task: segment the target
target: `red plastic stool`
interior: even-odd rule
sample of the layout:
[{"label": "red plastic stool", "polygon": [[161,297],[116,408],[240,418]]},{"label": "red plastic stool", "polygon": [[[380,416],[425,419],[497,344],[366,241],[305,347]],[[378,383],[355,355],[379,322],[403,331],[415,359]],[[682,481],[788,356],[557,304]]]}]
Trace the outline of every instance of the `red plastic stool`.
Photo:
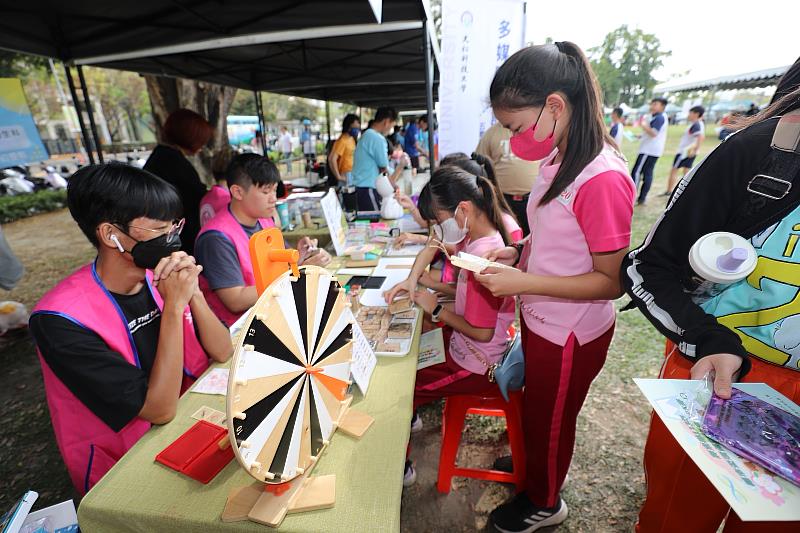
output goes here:
[{"label": "red plastic stool", "polygon": [[[510,394],[511,402],[506,402],[498,392],[496,396],[483,396],[459,395],[448,397],[445,402],[442,426],[443,437],[440,455],[437,488],[440,493],[450,493],[452,477],[457,476],[516,484],[515,485],[517,492],[524,490],[525,470],[525,450],[521,423],[522,393],[518,391]],[[487,416],[505,416],[513,465],[513,473],[508,473],[490,469],[465,468],[455,465],[466,414],[475,414]]]}]

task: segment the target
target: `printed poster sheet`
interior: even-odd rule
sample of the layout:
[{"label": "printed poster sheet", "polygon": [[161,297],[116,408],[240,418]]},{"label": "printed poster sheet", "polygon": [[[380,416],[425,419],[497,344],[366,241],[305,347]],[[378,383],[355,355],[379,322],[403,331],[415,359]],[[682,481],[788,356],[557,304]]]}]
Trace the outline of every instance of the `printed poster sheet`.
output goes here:
[{"label": "printed poster sheet", "polygon": [[446,361],[443,336],[443,332],[441,328],[436,328],[421,335],[419,349],[419,355],[417,369],[420,370]]},{"label": "printed poster sheet", "polygon": [[[360,327],[357,321],[353,318],[353,323],[352,327],[353,335],[353,360],[351,364],[351,375],[364,396],[366,395],[372,374],[377,364],[377,358],[366,337]],[[348,311],[352,316],[352,312]]]},{"label": "printed poster sheet", "polygon": [[[689,403],[701,381],[695,380],[634,379],[658,415],[685,451],[743,521],[800,521],[800,488],[772,473],[743,459],[704,435],[699,423],[690,419]],[[800,417],[800,407],[789,400],[764,383],[738,383],[733,386],[747,393],[760,398]]]},{"label": "printed poster sheet", "polygon": [[331,238],[337,256],[345,255],[345,246],[347,235],[347,226],[342,208],[335,191],[332,187],[325,196],[320,200],[320,204]]}]

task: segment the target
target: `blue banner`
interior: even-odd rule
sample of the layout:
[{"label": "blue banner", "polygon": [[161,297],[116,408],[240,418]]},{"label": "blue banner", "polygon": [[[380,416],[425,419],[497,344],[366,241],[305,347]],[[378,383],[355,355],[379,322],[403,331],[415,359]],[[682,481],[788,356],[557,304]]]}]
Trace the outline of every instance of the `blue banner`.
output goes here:
[{"label": "blue banner", "polygon": [[42,142],[27,103],[20,80],[15,78],[0,78],[0,168],[5,168],[10,166],[41,162],[50,158]]}]

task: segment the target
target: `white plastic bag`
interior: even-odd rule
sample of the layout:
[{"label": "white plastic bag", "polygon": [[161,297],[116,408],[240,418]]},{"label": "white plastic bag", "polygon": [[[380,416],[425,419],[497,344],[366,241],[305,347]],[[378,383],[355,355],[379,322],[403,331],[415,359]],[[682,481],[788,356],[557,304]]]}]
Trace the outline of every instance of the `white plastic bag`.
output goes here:
[{"label": "white plastic bag", "polygon": [[29,317],[26,307],[21,303],[13,301],[2,301],[0,304],[0,336],[4,335],[8,330],[21,328],[27,326]]}]

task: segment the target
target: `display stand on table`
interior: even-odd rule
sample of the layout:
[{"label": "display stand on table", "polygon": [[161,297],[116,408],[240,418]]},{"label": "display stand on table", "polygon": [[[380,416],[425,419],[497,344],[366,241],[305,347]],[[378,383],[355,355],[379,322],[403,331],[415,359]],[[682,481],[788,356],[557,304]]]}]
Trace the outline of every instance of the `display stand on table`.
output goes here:
[{"label": "display stand on table", "polygon": [[325,450],[337,428],[356,437],[363,435],[372,422],[371,416],[349,409],[352,397],[347,394],[353,353],[353,318],[348,300],[336,278],[323,268],[312,266],[298,268],[296,251],[285,250],[280,230],[272,228],[256,233],[251,240],[251,255],[260,297],[248,316],[235,342],[229,377],[226,408],[228,436],[237,461],[259,483],[231,490],[222,517],[223,521],[249,520],[275,527],[279,526],[287,513],[332,507],[335,501],[335,476],[310,477],[310,473]]}]

